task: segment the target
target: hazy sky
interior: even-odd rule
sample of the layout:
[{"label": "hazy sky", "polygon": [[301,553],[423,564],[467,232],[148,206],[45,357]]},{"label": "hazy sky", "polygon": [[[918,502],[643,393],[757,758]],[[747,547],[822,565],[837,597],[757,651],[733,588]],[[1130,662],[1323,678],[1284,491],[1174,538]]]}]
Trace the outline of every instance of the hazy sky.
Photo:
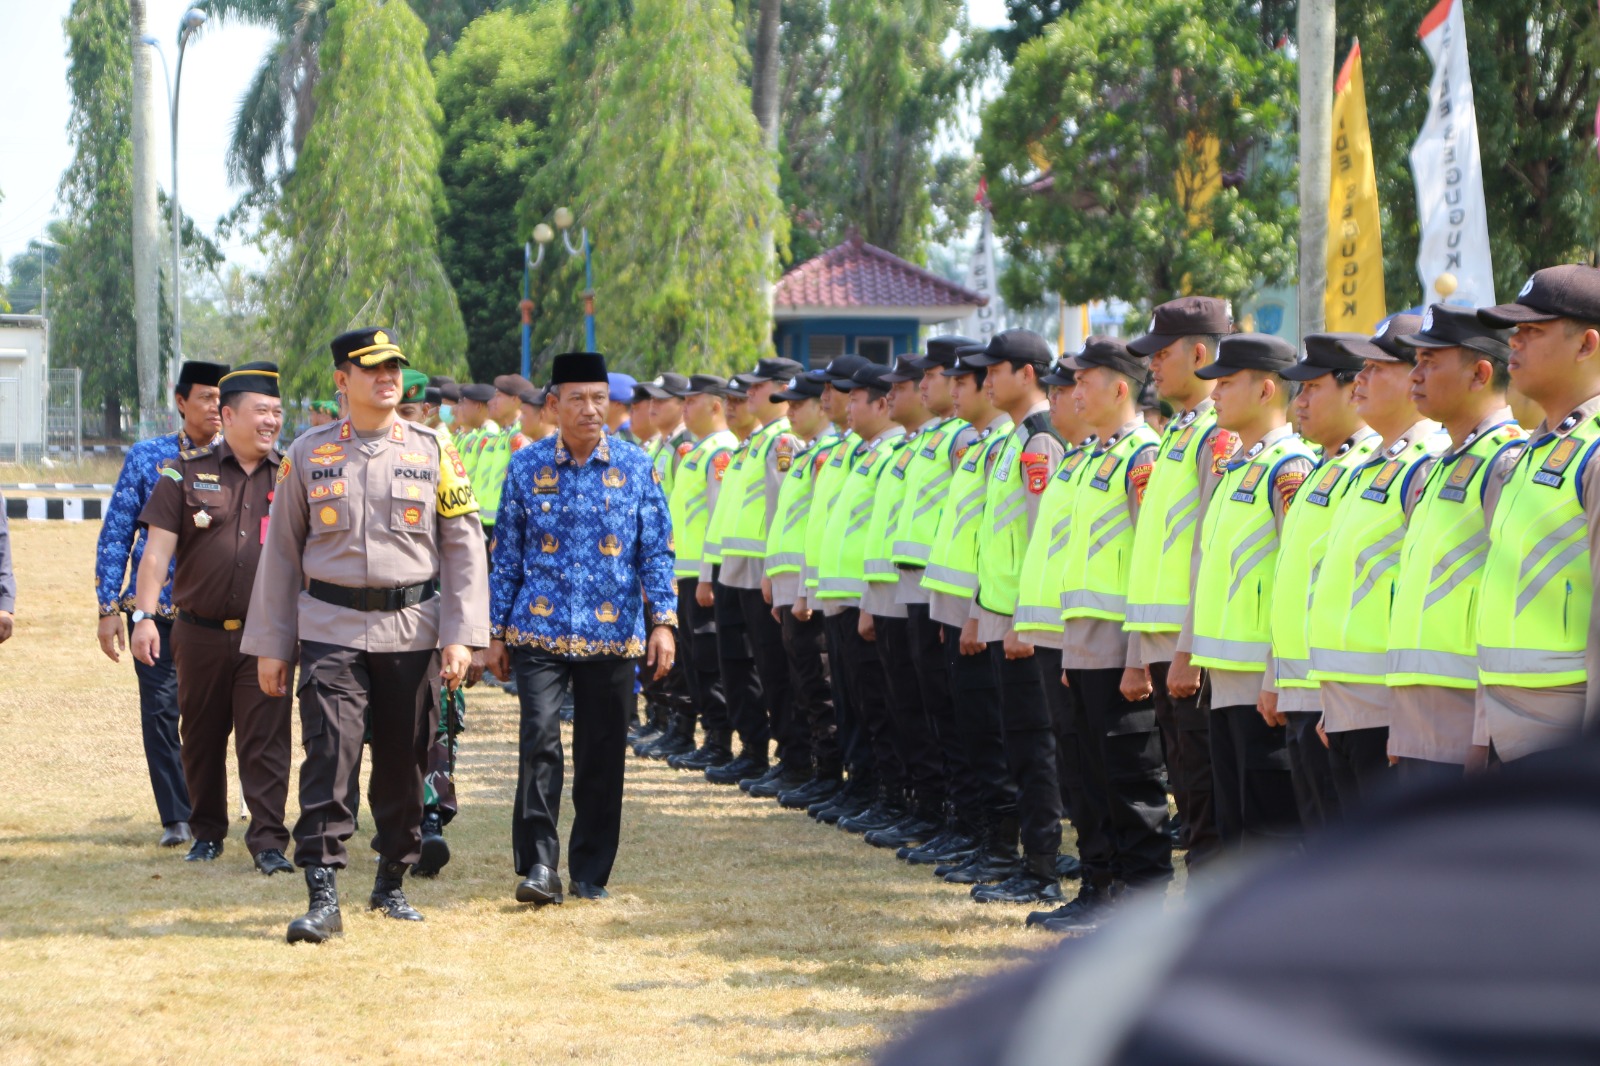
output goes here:
[{"label": "hazy sky", "polygon": [[[63,22],[71,0],[0,0],[0,63],[8,104],[0,135],[0,264],[21,250],[57,214],[55,200],[61,173],[72,157],[66,131],[71,106],[65,79],[67,64]],[[227,184],[224,161],[232,115],[271,38],[266,31],[244,26],[211,24],[191,41],[186,51],[180,114],[179,189],[183,209],[209,231],[235,203],[240,192]],[[190,0],[148,0],[151,33],[160,39],[170,65],[176,62],[176,27]],[[159,58],[155,64],[158,88],[157,147],[161,187],[170,185],[170,147]],[[1005,22],[1004,0],[966,0],[973,25],[992,26]],[[255,264],[258,255],[237,242],[223,250],[238,261]]]}]

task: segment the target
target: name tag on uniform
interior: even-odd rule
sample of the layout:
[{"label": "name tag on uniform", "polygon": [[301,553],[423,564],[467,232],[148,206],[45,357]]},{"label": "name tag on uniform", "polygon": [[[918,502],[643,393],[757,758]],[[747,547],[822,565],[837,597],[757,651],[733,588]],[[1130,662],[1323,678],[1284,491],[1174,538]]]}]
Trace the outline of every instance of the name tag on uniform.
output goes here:
[{"label": "name tag on uniform", "polygon": [[1567,437],[1558,442],[1549,454],[1541,467],[1534,475],[1532,480],[1537,484],[1552,488],[1559,487],[1564,483],[1564,473],[1579,451],[1580,442],[1571,437]]},{"label": "name tag on uniform", "polygon": [[198,491],[213,492],[222,492],[221,484],[199,481],[191,482],[191,489]]},{"label": "name tag on uniform", "polygon": [[1182,460],[1189,444],[1196,430],[1195,426],[1191,424],[1186,427],[1166,454],[1167,459],[1175,461]]},{"label": "name tag on uniform", "polygon": [[1465,500],[1469,483],[1483,461],[1476,455],[1463,455],[1456,461],[1455,468],[1439,494],[1441,500],[1453,502],[1461,502]]},{"label": "name tag on uniform", "polygon": [[921,453],[924,458],[936,458],[938,447],[946,435],[945,430],[937,430],[931,434],[925,446],[922,448]]},{"label": "name tag on uniform", "polygon": [[1254,504],[1256,496],[1255,490],[1264,476],[1267,468],[1264,464],[1251,464],[1238,488],[1230,496],[1230,501],[1247,504]]},{"label": "name tag on uniform", "polygon": [[1361,499],[1380,504],[1387,502],[1390,487],[1403,468],[1403,463],[1397,460],[1389,460],[1382,468],[1370,487],[1363,491]]},{"label": "name tag on uniform", "polygon": [[906,475],[906,470],[915,452],[909,447],[904,449],[900,458],[892,468],[891,473],[898,479],[903,480]]},{"label": "name tag on uniform", "polygon": [[1314,486],[1312,491],[1306,497],[1307,502],[1312,505],[1322,507],[1328,507],[1331,501],[1331,493],[1345,472],[1345,467],[1333,466],[1328,469]]},{"label": "name tag on uniform", "polygon": [[1100,491],[1109,491],[1110,483],[1109,479],[1116,469],[1119,462],[1117,455],[1108,454],[1102,462],[1090,482],[1090,486]]}]

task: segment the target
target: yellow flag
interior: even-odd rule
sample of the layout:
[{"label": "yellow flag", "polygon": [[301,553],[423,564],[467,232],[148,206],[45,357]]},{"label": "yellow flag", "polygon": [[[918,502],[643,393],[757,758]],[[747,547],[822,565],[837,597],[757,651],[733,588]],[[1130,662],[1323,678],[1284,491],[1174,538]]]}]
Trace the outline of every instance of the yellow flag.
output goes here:
[{"label": "yellow flag", "polygon": [[1360,46],[1356,41],[1336,81],[1333,109],[1333,144],[1328,233],[1325,317],[1327,330],[1370,333],[1386,315],[1379,208],[1362,73]]}]

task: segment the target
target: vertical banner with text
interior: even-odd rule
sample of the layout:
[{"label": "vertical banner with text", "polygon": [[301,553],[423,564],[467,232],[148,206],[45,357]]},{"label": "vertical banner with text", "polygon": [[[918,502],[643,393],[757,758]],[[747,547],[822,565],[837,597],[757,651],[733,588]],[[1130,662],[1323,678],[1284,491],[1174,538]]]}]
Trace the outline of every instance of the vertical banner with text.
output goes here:
[{"label": "vertical banner with text", "polygon": [[965,283],[967,288],[988,298],[987,304],[978,308],[959,328],[959,333],[984,343],[1002,328],[1003,303],[998,292],[994,258],[992,217],[989,208],[986,179],[981,179],[976,199],[980,209],[980,229]]},{"label": "vertical banner with text", "polygon": [[1328,228],[1325,330],[1371,333],[1386,314],[1380,213],[1364,89],[1360,44],[1356,42],[1337,78],[1332,115],[1333,143]]},{"label": "vertical banner with text", "polygon": [[1424,19],[1418,33],[1433,64],[1427,119],[1410,155],[1416,186],[1421,236],[1417,267],[1425,304],[1438,302],[1481,307],[1495,304],[1492,265],[1473,92],[1469,74],[1463,0],[1441,0]]}]

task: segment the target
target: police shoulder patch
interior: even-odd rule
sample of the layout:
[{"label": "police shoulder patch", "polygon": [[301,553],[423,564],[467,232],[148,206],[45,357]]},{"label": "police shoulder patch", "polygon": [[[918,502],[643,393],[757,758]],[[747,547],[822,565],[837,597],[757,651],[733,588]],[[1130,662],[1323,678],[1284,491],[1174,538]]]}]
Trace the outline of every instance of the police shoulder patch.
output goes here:
[{"label": "police shoulder patch", "polygon": [[716,481],[721,482],[728,467],[732,461],[732,454],[725,450],[717,453],[712,462],[712,472]]},{"label": "police shoulder patch", "polygon": [[1153,469],[1153,462],[1144,462],[1130,469],[1128,475],[1128,480],[1138,502],[1142,503]]},{"label": "police shoulder patch", "polygon": [[1299,489],[1306,479],[1306,474],[1299,471],[1283,471],[1278,474],[1274,480],[1274,486],[1282,501],[1284,510],[1287,511]]}]

